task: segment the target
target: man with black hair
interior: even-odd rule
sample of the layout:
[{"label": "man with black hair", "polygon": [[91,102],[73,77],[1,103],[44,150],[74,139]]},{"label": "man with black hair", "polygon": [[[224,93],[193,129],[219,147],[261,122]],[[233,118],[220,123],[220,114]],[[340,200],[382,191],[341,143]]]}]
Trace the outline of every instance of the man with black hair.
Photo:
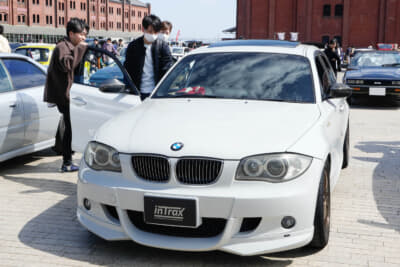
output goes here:
[{"label": "man with black hair", "polygon": [[145,35],[131,42],[127,49],[126,58],[124,65],[131,77],[134,83],[139,90],[140,91],[142,100],[143,100],[149,96],[157,84],[172,65],[173,63],[172,56],[167,42],[164,41],[157,38],[162,26],[161,21],[156,15],[147,15],[142,21],[142,26]]},{"label": "man with black hair", "polygon": [[72,133],[70,115],[70,89],[74,80],[74,71],[82,59],[87,49],[87,44],[85,40],[88,33],[89,27],[84,21],[78,18],[72,18],[67,24],[66,31],[67,35],[63,40],[58,43],[53,52],[47,73],[47,78],[44,93],[44,101],[46,102],[55,104],[62,115],[65,128],[62,138],[62,148],[63,162],[61,168],[61,172],[70,172],[79,170],[78,166],[74,165],[72,162],[72,151],[71,147],[72,137]]},{"label": "man with black hair", "polygon": [[3,35],[4,28],[1,24],[0,27],[0,53],[11,53],[11,48],[10,48],[8,40]]},{"label": "man with black hair", "polygon": [[327,47],[324,51],[330,63],[335,74],[336,77],[337,75],[337,71],[341,71],[341,62],[336,50],[337,48],[337,43],[335,39],[331,40],[330,40],[328,48]]}]

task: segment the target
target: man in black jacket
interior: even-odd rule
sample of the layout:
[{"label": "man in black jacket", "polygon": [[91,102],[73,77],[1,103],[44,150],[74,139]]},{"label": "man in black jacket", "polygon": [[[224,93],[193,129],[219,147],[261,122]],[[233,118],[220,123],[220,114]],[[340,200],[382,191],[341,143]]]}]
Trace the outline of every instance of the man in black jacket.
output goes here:
[{"label": "man in black jacket", "polygon": [[329,47],[324,50],[325,53],[328,58],[331,65],[334,71],[335,75],[336,77],[337,75],[337,71],[341,71],[341,63],[340,58],[337,53],[336,48],[337,50],[337,44],[335,40],[331,40],[329,43]]},{"label": "man in black jacket", "polygon": [[135,85],[140,91],[142,100],[148,97],[151,93],[156,85],[172,65],[173,64],[172,57],[168,44],[164,41],[157,38],[161,28],[161,21],[156,15],[149,15],[143,18],[142,25],[145,35],[131,42],[127,48],[126,59],[124,63],[125,68],[131,77]]}]

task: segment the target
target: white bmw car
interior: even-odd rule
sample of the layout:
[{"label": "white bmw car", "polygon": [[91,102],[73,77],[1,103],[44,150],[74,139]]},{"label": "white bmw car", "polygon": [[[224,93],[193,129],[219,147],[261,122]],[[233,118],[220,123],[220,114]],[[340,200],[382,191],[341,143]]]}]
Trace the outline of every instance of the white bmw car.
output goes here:
[{"label": "white bmw car", "polygon": [[345,100],[351,93],[351,89],[337,82],[327,58],[317,48],[292,42],[243,40],[222,42],[192,52],[175,65],[158,85],[151,97],[142,103],[113,118],[99,128],[86,147],[79,171],[77,216],[81,224],[96,235],[108,240],[131,240],[147,246],[184,251],[201,251],[220,250],[240,255],[253,255],[294,249],[309,244],[320,249],[328,243],[330,223],[330,203],[331,193],[339,177],[341,168],[346,167],[349,159],[349,108]]}]

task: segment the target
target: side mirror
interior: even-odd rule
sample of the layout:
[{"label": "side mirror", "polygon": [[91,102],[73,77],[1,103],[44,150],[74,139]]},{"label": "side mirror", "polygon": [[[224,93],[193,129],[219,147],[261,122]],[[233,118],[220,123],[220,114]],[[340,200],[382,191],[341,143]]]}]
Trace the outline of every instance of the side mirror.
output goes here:
[{"label": "side mirror", "polygon": [[351,96],[353,91],[352,88],[344,84],[338,83],[334,83],[329,89],[329,97],[332,98],[340,98],[344,97],[346,98]]},{"label": "side mirror", "polygon": [[117,79],[108,79],[101,83],[99,89],[101,92],[108,93],[120,93],[124,91],[126,87],[124,83]]}]

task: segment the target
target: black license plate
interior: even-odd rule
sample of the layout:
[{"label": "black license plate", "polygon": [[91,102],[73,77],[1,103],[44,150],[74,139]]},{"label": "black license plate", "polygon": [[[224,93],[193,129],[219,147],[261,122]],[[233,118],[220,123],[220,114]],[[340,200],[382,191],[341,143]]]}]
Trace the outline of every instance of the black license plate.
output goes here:
[{"label": "black license plate", "polygon": [[183,199],[167,198],[148,196],[144,196],[144,219],[146,223],[175,226],[192,227],[197,227],[196,212],[196,199]]}]

